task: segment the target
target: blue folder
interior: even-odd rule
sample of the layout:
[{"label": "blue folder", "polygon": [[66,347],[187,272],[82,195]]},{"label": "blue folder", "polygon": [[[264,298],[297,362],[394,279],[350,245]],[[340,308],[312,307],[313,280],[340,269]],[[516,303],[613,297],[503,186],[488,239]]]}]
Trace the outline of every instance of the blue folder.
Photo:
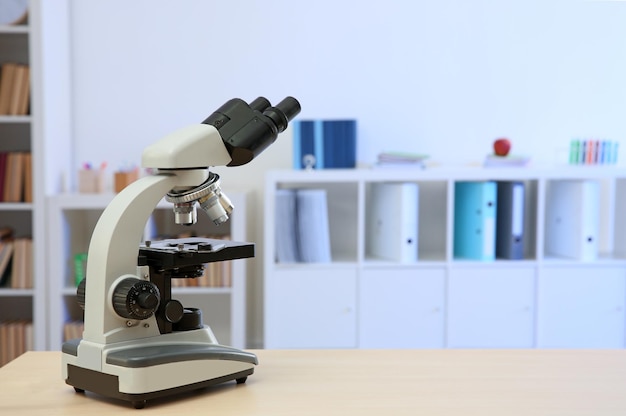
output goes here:
[{"label": "blue folder", "polygon": [[454,258],[463,259],[488,261],[495,259],[496,224],[497,194],[497,187],[495,182],[491,181],[483,182],[456,182],[454,196]]},{"label": "blue folder", "polygon": [[293,123],[294,131],[294,169],[319,169],[342,168],[354,168],[356,164],[356,120],[298,120]]}]

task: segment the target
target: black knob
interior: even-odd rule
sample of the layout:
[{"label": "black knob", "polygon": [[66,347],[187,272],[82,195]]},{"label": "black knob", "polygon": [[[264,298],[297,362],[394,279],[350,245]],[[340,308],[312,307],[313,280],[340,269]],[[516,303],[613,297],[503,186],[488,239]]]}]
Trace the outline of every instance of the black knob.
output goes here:
[{"label": "black knob", "polygon": [[165,303],[161,310],[159,316],[163,316],[167,322],[173,323],[177,323],[183,318],[184,310],[183,305],[177,300],[171,299]]},{"label": "black knob", "polygon": [[143,320],[149,318],[158,308],[160,301],[160,294],[157,286],[148,281],[135,278],[128,278],[123,280],[115,287],[113,297],[113,306],[116,313],[123,318]]},{"label": "black knob", "polygon": [[138,295],[137,302],[140,307],[146,309],[150,309],[155,310],[159,303],[159,297],[155,293],[149,292],[143,292]]},{"label": "black knob", "polygon": [[174,331],[185,331],[199,329],[203,328],[202,317],[202,310],[195,308],[184,308],[184,314],[181,320],[173,326]]}]

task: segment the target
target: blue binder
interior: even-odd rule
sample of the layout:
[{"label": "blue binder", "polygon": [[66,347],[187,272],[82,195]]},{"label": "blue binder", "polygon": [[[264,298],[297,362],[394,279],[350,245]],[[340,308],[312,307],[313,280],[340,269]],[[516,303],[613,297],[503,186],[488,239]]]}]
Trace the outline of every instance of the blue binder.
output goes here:
[{"label": "blue binder", "polygon": [[497,181],[496,244],[496,257],[506,259],[523,259],[524,255],[524,222],[525,186],[524,182],[518,181]]},{"label": "blue binder", "polygon": [[495,182],[491,181],[484,182],[456,182],[454,196],[454,257],[460,259],[478,260],[487,261],[495,259],[496,224],[497,194],[497,187]]},{"label": "blue binder", "polygon": [[356,164],[356,120],[298,120],[293,122],[294,134],[294,169],[319,169],[342,168],[354,168]]}]

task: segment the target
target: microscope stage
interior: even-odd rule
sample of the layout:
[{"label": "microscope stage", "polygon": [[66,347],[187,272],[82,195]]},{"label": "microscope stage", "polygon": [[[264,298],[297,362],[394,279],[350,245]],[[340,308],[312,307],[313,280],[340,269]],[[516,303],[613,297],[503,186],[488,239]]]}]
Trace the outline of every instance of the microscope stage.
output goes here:
[{"label": "microscope stage", "polygon": [[230,260],[255,257],[255,245],[252,243],[238,242],[216,239],[193,237],[192,238],[170,239],[152,242],[147,242],[139,247],[139,256],[147,259],[147,265],[165,269],[169,269],[207,263]]}]

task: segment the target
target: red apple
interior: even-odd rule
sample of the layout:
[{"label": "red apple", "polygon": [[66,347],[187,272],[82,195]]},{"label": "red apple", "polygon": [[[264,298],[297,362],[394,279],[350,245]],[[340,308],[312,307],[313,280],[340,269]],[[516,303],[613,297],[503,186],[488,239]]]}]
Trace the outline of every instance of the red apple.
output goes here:
[{"label": "red apple", "polygon": [[505,138],[499,138],[494,141],[493,146],[495,155],[502,156],[506,156],[509,152],[511,147],[511,143],[509,139]]}]

